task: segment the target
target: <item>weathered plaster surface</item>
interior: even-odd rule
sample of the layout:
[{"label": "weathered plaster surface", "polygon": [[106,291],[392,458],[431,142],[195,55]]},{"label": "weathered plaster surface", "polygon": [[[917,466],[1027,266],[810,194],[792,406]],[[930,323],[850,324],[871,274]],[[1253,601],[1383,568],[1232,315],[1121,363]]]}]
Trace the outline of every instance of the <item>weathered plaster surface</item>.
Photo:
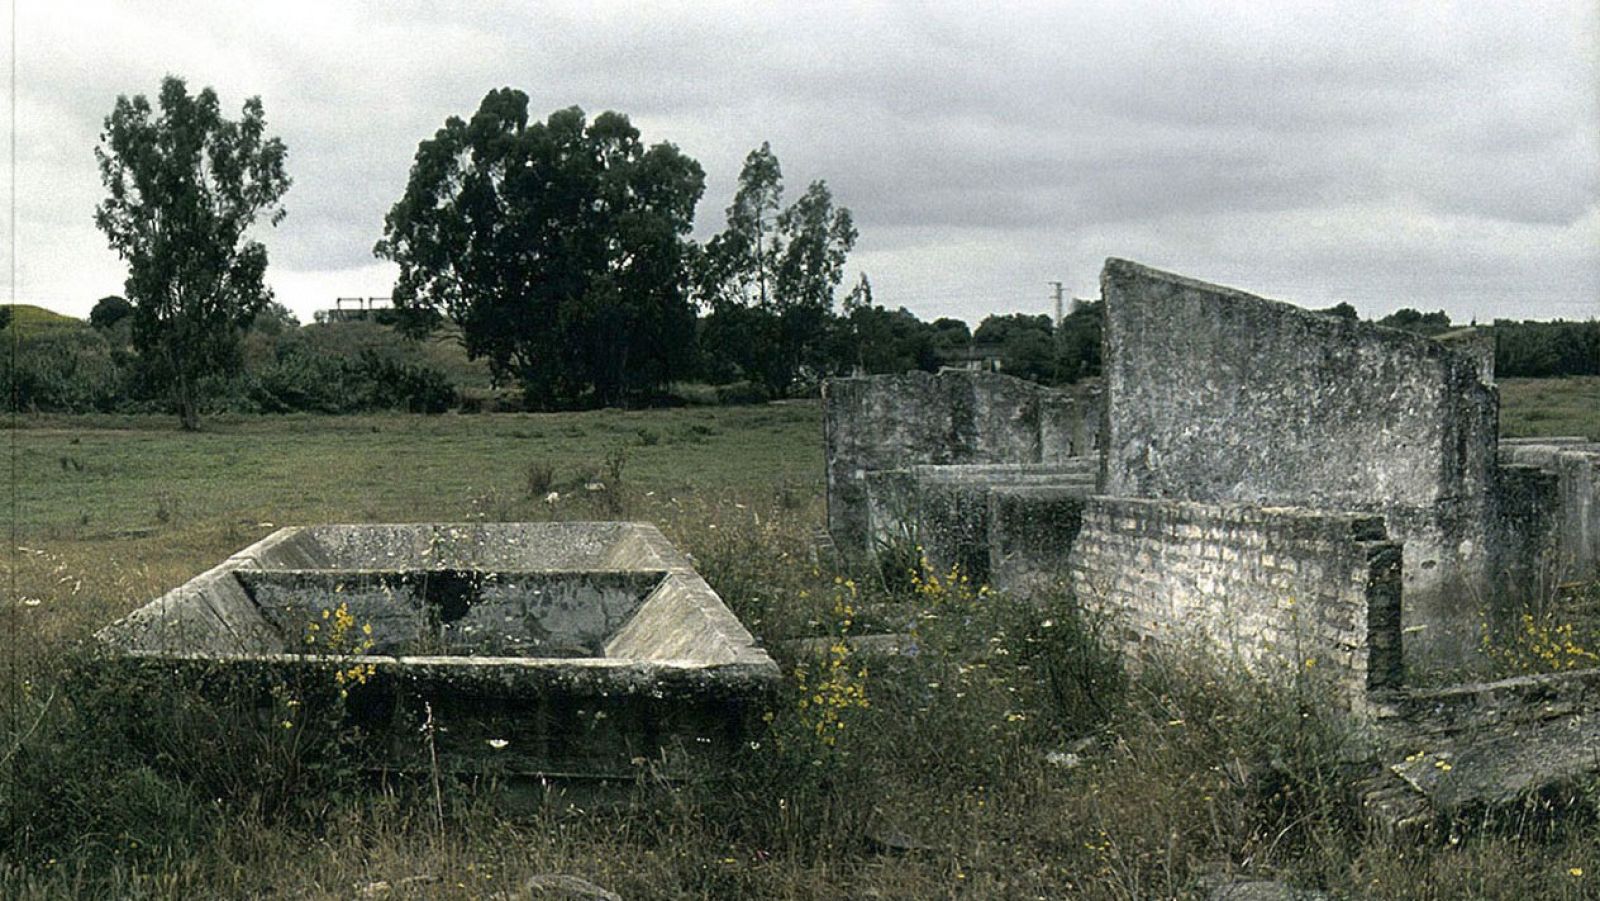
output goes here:
[{"label": "weathered plaster surface", "polygon": [[1101,279],[1105,302],[1106,494],[1121,496],[1369,511],[1384,515],[1391,535],[1405,546],[1407,653],[1425,668],[1449,668],[1473,657],[1483,624],[1491,618],[1491,521],[1497,421],[1497,389],[1483,381],[1482,357],[1424,337],[1333,317],[1122,261],[1108,260]]}]

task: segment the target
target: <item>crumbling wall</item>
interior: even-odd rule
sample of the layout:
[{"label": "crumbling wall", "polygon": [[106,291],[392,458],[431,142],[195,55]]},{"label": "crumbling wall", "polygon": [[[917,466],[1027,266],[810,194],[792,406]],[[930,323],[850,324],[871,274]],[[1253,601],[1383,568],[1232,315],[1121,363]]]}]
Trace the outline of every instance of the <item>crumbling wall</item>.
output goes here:
[{"label": "crumbling wall", "polygon": [[[1053,464],[999,464],[921,465],[903,469],[867,471],[865,478],[870,537],[874,549],[895,545],[915,546],[930,569],[943,574],[955,568],[977,582],[992,583],[991,494],[1015,486],[1049,487],[1082,498],[1094,493],[1099,463],[1092,458],[1075,458]],[[1071,534],[1036,539],[1029,545],[1048,558],[1064,562]]]},{"label": "crumbling wall", "polygon": [[1107,398],[1105,492],[1109,495],[1377,512],[1385,518],[1391,535],[1405,544],[1407,654],[1425,668],[1454,667],[1475,654],[1482,626],[1490,617],[1492,555],[1490,522],[1497,422],[1497,392],[1483,381],[1482,357],[1420,336],[1329,316],[1118,260],[1109,260],[1101,278],[1105,302],[1104,363]]},{"label": "crumbling wall", "polygon": [[1258,668],[1285,666],[1326,669],[1354,705],[1371,688],[1399,685],[1402,673],[1400,619],[1402,565],[1400,545],[1388,539],[1381,517],[1360,514],[1095,496],[1086,503],[1069,562],[1071,586],[1081,603],[1105,616],[1136,653],[1150,647],[1186,647],[1196,644]]},{"label": "crumbling wall", "polygon": [[1098,387],[1051,388],[996,373],[950,371],[932,374],[922,372],[827,380],[822,387],[829,532],[840,550],[853,558],[873,553],[872,503],[867,487],[870,472],[904,470],[920,465],[1051,464],[1091,452],[1098,439],[1103,408]]},{"label": "crumbling wall", "polygon": [[[1543,503],[1546,515],[1529,526],[1542,531],[1522,536],[1523,545],[1544,555],[1548,578],[1563,580],[1600,577],[1600,443],[1581,438],[1511,439],[1500,444],[1500,460],[1508,469],[1532,468],[1545,475],[1549,481]],[[1523,507],[1513,498],[1503,506],[1502,518],[1514,529]]]},{"label": "crumbling wall", "polygon": [[1088,500],[1088,492],[1074,486],[1005,486],[991,489],[987,495],[989,571],[988,581],[994,588],[1014,597],[1029,597],[1054,590],[1067,583],[1069,553],[1081,528],[1083,509]]},{"label": "crumbling wall", "polygon": [[[1563,565],[1560,552],[1559,484],[1556,475],[1534,466],[1514,464],[1500,466],[1497,471],[1496,506],[1494,522],[1494,537],[1496,590],[1502,597],[1534,594],[1547,596],[1556,583],[1562,580]],[[1505,620],[1487,624],[1498,630],[1513,624]]]}]

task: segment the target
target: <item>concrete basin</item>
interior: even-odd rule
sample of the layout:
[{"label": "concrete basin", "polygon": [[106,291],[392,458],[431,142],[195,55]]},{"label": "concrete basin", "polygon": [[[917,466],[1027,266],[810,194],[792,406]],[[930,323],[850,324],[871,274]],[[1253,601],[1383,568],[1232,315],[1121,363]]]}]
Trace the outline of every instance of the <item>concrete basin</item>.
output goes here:
[{"label": "concrete basin", "polygon": [[[774,663],[682,555],[649,523],[594,522],[311,526],[281,529],[97,633],[111,663],[160,676],[254,673],[277,685],[340,685],[354,722],[381,738],[383,767],[418,766],[424,752],[413,726],[431,714],[435,746],[446,768],[589,778],[631,778],[641,763],[705,757],[738,745],[753,717],[764,711],[779,674]],[[360,679],[345,679],[354,662],[361,666]]]}]

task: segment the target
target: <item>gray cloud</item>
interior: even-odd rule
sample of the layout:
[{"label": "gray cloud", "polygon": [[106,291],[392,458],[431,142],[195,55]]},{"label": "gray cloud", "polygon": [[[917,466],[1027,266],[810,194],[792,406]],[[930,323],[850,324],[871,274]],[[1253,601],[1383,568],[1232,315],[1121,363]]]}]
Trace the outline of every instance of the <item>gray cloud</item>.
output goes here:
[{"label": "gray cloud", "polygon": [[869,3],[636,5],[465,3],[320,4],[100,3],[20,6],[18,13],[19,297],[80,314],[121,281],[121,269],[89,221],[101,192],[90,149],[117,94],[152,93],[168,71],[217,88],[228,108],[261,94],[271,127],[290,147],[289,220],[266,234],[280,297],[306,316],[338,294],[387,294],[390,271],[370,257],[386,211],[402,189],[417,142],[503,84],[527,90],[537,115],[570,105],[628,112],[649,141],[672,140],[708,170],[697,234],[719,229],[744,154],[767,139],[782,160],[791,197],[819,177],[855,212],[862,238],[852,265],[871,274],[880,303],[966,318],[1047,305],[1046,280],[1067,279],[1074,293],[1091,295],[1103,256],[1128,256],[1312,305],[1345,298],[1376,314],[1400,305],[1450,309],[1453,315],[1600,316],[1600,154],[1596,12],[1589,0],[1545,0],[1531,4],[1164,2],[1149,0],[1003,4]]}]

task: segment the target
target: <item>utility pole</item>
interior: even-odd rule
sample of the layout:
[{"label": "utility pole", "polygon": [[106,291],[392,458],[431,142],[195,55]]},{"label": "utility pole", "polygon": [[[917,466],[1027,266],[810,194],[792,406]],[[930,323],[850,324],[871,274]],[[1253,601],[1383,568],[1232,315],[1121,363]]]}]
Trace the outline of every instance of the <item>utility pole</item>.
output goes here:
[{"label": "utility pole", "polygon": [[1055,346],[1053,356],[1053,366],[1055,373],[1055,382],[1059,384],[1062,380],[1062,326],[1064,315],[1063,304],[1064,286],[1062,281],[1051,281],[1046,283],[1053,286],[1054,306],[1054,317],[1053,342]]}]

